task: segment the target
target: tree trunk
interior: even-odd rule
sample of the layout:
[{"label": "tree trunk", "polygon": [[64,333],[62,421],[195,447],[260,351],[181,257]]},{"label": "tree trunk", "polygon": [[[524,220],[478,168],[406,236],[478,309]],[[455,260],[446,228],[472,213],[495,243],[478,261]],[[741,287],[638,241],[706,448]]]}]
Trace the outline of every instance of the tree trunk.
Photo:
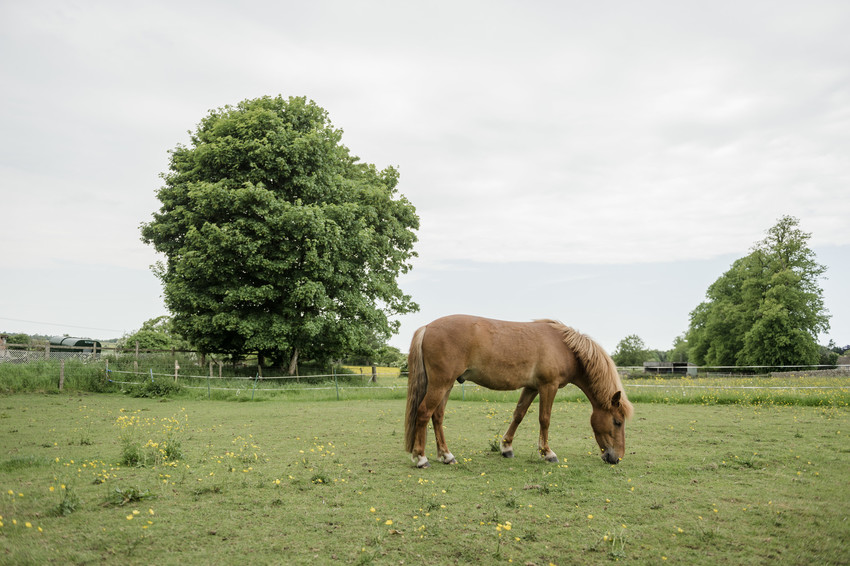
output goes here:
[{"label": "tree trunk", "polygon": [[299,352],[298,348],[295,348],[291,358],[288,370],[288,375],[296,375],[297,371],[297,368]]}]

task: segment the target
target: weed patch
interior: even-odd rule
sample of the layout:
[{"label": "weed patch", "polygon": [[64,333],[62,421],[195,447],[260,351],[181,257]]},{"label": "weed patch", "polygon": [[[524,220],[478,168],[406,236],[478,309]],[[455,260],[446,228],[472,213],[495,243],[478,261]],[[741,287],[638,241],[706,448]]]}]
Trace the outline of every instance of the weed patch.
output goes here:
[{"label": "weed patch", "polygon": [[152,492],[135,487],[119,487],[110,492],[104,504],[106,506],[116,506],[121,507],[133,503],[140,502],[157,497]]}]

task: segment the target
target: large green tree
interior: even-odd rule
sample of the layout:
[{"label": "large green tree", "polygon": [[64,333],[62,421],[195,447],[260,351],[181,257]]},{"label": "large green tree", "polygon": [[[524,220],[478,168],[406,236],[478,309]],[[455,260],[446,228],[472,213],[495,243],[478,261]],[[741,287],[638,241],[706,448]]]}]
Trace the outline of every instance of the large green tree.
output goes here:
[{"label": "large green tree", "polygon": [[700,365],[781,365],[818,364],[819,348],[816,341],[817,334],[829,329],[829,315],[824,306],[823,293],[818,281],[827,268],[817,262],[815,254],[807,245],[812,234],[800,230],[798,218],[783,216],[767,233],[766,237],[755,245],[750,254],[735,261],[730,268],[707,289],[706,300],[691,311],[688,338],[690,361]]},{"label": "large green tree", "polygon": [[418,306],[398,288],[397,277],[409,270],[419,221],[413,205],[396,191],[399,175],[392,166],[379,171],[374,165],[360,162],[341,142],[342,130],[333,127],[325,110],[304,98],[262,97],[212,111],[199,123],[188,146],[180,145],[170,152],[170,166],[158,195],[163,207],[142,228],[142,239],[166,257],[153,269],[163,284],[165,302],[173,317],[174,330],[203,351],[242,355],[250,351],[283,363],[294,373],[299,357],[324,360],[367,349],[376,337],[383,341],[399,328],[392,316],[417,310]]}]

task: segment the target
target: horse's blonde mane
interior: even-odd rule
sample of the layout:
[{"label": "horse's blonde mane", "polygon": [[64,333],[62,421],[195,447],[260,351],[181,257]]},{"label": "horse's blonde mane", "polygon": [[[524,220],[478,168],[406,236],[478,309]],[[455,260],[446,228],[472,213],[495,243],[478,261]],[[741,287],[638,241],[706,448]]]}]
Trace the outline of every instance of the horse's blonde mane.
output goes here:
[{"label": "horse's blonde mane", "polygon": [[630,418],[633,413],[633,406],[628,400],[614,362],[601,345],[588,336],[558,321],[546,319],[535,322],[545,322],[562,334],[564,343],[570,348],[583,364],[589,381],[589,386],[602,406],[607,409],[611,409],[611,400],[617,391],[621,391],[620,405],[626,418]]}]

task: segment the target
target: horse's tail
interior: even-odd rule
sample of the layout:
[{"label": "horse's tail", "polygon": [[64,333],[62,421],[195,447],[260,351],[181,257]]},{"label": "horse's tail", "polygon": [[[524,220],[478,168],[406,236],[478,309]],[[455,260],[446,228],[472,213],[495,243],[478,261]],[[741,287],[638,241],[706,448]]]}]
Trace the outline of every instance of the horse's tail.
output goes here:
[{"label": "horse's tail", "polygon": [[418,409],[426,393],[428,382],[422,351],[422,344],[426,329],[424,325],[414,333],[408,356],[408,370],[409,374],[405,423],[405,446],[408,453],[413,451],[416,421]]}]

